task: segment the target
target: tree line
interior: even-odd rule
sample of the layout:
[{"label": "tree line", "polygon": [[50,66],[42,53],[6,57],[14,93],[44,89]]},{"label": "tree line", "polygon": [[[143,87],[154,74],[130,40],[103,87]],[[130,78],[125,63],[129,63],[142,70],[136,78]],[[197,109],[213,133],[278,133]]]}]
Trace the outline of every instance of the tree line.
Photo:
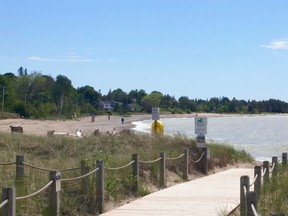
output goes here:
[{"label": "tree line", "polygon": [[[128,93],[119,88],[114,90],[110,90],[107,94],[102,94],[100,90],[96,91],[94,87],[86,85],[78,88],[74,88],[70,79],[63,75],[58,75],[55,79],[48,75],[44,75],[39,72],[32,72],[28,73],[26,68],[20,67],[17,74],[11,73],[0,74],[0,94],[2,107],[1,112],[1,117],[6,113],[17,113],[19,116],[27,118],[48,118],[61,116],[66,118],[70,118],[74,112],[77,116],[94,113],[99,114],[110,113],[114,112],[119,114],[132,113],[151,113],[152,107],[158,107],[163,111],[174,113],[209,112],[220,113],[232,113],[255,114],[267,112],[272,113],[288,113],[288,103],[280,100],[274,99],[260,101],[250,100],[238,100],[234,98],[231,100],[226,97],[214,97],[206,100],[200,99],[191,99],[186,96],[181,96],[178,100],[173,96],[156,91],[147,94],[145,90],[132,90]],[[113,101],[113,107],[105,110],[101,105],[104,102],[110,102]]]}]

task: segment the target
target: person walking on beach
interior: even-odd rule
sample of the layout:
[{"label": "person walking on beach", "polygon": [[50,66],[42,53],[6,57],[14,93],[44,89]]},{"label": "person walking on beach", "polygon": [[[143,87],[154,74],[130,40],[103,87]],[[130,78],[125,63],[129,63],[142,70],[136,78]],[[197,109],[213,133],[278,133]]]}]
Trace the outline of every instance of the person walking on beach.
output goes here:
[{"label": "person walking on beach", "polygon": [[124,123],[124,118],[122,116],[121,120],[123,126]]}]

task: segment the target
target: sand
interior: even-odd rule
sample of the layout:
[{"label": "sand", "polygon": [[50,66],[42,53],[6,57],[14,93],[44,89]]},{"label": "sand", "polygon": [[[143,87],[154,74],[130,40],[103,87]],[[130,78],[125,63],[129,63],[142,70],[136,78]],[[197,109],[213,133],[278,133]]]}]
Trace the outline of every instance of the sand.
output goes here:
[{"label": "sand", "polygon": [[[93,123],[91,117],[89,116],[71,120],[35,120],[19,118],[20,119],[8,119],[0,120],[0,132],[10,133],[10,125],[15,126],[23,126],[24,134],[35,135],[47,135],[47,131],[53,131],[61,133],[68,133],[71,135],[75,134],[77,129],[84,131],[83,136],[88,136],[93,134],[96,129],[103,133],[109,132],[111,133],[115,130],[116,133],[124,129],[130,129],[134,127],[132,122],[145,120],[148,119],[152,119],[152,116],[149,114],[145,114],[139,115],[124,116],[124,125],[121,121],[122,116],[110,116],[110,121],[108,116],[95,116],[95,120]],[[162,118],[169,118],[194,117],[197,115],[195,114],[167,114],[159,116]],[[209,116],[216,115],[218,114],[198,114],[198,116]]]}]

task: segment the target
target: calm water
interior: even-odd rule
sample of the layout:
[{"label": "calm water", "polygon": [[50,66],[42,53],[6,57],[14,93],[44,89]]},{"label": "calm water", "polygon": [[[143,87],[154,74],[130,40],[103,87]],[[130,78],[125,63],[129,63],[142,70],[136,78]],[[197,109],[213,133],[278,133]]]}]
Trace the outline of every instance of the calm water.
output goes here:
[{"label": "calm water", "polygon": [[[266,115],[264,116],[246,116],[224,117],[212,117],[208,118],[208,132],[206,136],[206,142],[212,143],[215,142],[231,145],[237,149],[241,150],[243,149],[250,154],[257,160],[267,160],[271,161],[272,156],[277,156],[281,159],[282,152],[288,152],[288,116],[282,115]],[[195,138],[194,118],[167,118],[161,120],[164,124],[165,134],[170,135],[179,134],[179,133],[186,136]],[[139,122],[134,122],[135,130],[141,132],[150,133],[151,129],[152,119]]]}]

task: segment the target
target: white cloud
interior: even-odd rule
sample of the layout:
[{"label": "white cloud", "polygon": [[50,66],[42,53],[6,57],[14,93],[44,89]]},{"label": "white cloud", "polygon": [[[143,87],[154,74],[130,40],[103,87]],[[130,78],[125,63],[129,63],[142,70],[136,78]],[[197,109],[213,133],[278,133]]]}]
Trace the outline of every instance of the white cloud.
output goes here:
[{"label": "white cloud", "polygon": [[80,56],[72,55],[70,56],[69,56],[62,58],[55,59],[45,58],[37,56],[32,56],[28,57],[28,60],[33,61],[51,62],[84,62],[82,63],[87,62],[94,62],[94,60],[92,59],[84,58]]},{"label": "white cloud", "polygon": [[288,38],[284,39],[280,39],[272,41],[270,44],[266,45],[262,45],[260,46],[266,48],[276,50],[282,49],[283,50],[288,50]]},{"label": "white cloud", "polygon": [[32,56],[27,58],[29,59],[27,60],[36,61],[43,61],[48,62],[46,61],[51,61],[51,59],[39,57],[37,56]]}]

